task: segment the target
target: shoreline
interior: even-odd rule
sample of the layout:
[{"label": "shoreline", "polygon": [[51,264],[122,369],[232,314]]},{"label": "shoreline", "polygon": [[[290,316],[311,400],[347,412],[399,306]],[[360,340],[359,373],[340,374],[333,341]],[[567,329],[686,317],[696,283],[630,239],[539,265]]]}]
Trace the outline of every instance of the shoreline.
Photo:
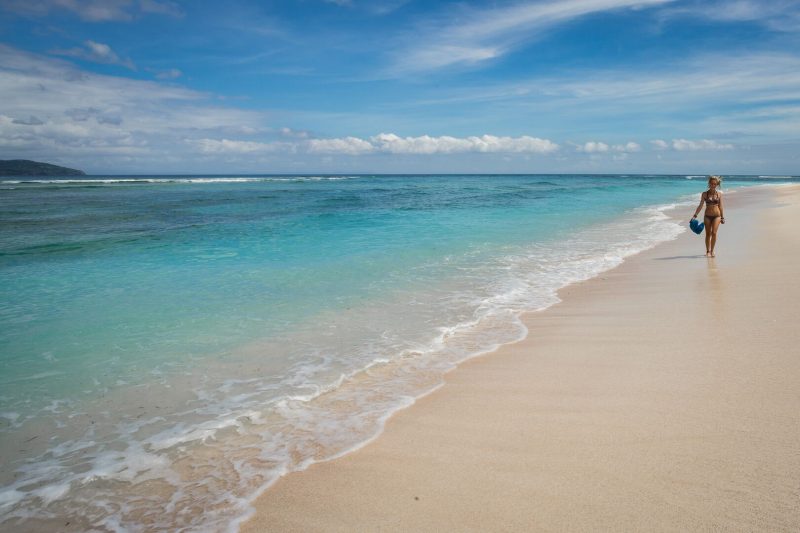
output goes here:
[{"label": "shoreline", "polygon": [[[527,341],[530,337],[527,317],[535,317],[547,313],[564,304],[564,300],[574,289],[595,283],[602,278],[631,261],[635,261],[642,254],[648,253],[671,241],[659,241],[645,249],[634,247],[626,251],[638,250],[627,256],[624,248],[609,249],[604,260],[606,266],[591,274],[591,278],[573,276],[566,286],[553,291],[549,304],[535,311],[519,311],[514,313],[515,323],[519,323],[522,340],[508,340],[456,361],[449,361],[454,365],[442,370],[435,381],[426,381],[432,388],[400,396],[397,405],[376,420],[377,425],[374,432],[364,438],[350,439],[350,444],[322,457],[309,457],[296,463],[296,468],[288,467],[275,463],[278,476],[259,487],[252,487],[250,491],[244,486],[225,491],[231,497],[236,498],[238,512],[225,518],[221,514],[216,517],[216,526],[222,530],[237,531],[240,526],[255,514],[250,502],[256,501],[260,495],[268,495],[282,478],[305,470],[311,466],[323,463],[334,462],[351,455],[379,440],[383,435],[388,420],[392,419],[399,413],[412,407],[429,395],[434,394],[449,383],[448,375],[475,358],[481,358],[501,352],[518,343]],[[184,460],[176,462],[178,466],[174,471],[182,478],[197,484],[213,483],[217,475],[210,474],[215,467],[221,469],[234,460],[245,461],[256,457],[260,448],[244,438],[239,439],[243,444],[241,452],[226,453],[223,449],[204,448],[190,453],[199,456],[199,462],[192,465],[190,461]],[[649,219],[657,224],[673,225],[674,218],[667,215],[677,209],[681,210],[693,207],[693,202],[686,202],[686,198],[682,196],[671,202],[654,204],[652,208],[638,207],[634,210],[652,212]],[[382,371],[387,370],[380,365],[373,370],[362,373],[359,378],[351,380],[370,390],[380,384]],[[643,240],[639,235],[628,236],[635,226],[628,224],[617,224],[621,219],[616,219],[613,223],[603,229],[600,234],[609,232],[623,236],[626,240],[632,236],[631,242]],[[751,194],[770,194],[769,191],[775,189],[775,184],[763,184],[763,186],[745,186],[742,191],[744,199],[748,198],[748,191],[755,191]],[[129,402],[133,413],[130,418],[137,417],[148,411],[144,400],[136,399],[135,403]],[[56,517],[53,521],[39,520],[28,525],[33,531],[38,528],[57,527],[60,521]],[[73,519],[71,515],[66,515],[71,529],[78,530],[82,527],[89,527],[89,522],[84,522],[81,518]],[[137,464],[118,457],[118,472],[138,468]],[[153,491],[153,485],[136,483],[131,486],[132,493],[143,490]],[[235,483],[239,480],[246,484],[249,478],[231,473],[230,479]],[[142,524],[155,527],[158,519],[142,518]],[[158,491],[163,493],[161,498],[168,499],[168,487],[159,487]],[[324,393],[322,402],[327,402],[333,406],[336,400],[331,403],[332,396]],[[92,416],[90,412],[77,414],[87,422]],[[179,386],[180,391],[192,391],[194,386]],[[195,438],[195,433],[181,437],[188,441]],[[219,441],[215,438],[209,438],[208,442],[213,446]],[[193,497],[189,494],[184,494],[184,501],[192,501]],[[152,399],[158,404],[164,399],[159,395]],[[38,428],[33,437],[46,431],[46,429]],[[225,420],[238,420],[238,416],[229,415]],[[623,262],[621,263],[608,262],[610,257]],[[579,244],[583,240],[579,236],[574,239]],[[26,439],[16,439],[28,446]],[[377,404],[369,403],[369,408],[375,408]],[[45,442],[36,440],[36,444],[45,445]],[[556,266],[559,272],[563,270],[563,266]],[[702,241],[702,237],[695,236],[695,240]],[[738,197],[739,189],[733,189],[737,191],[733,196]],[[656,234],[643,233],[650,236],[645,241]],[[113,412],[121,412],[116,407]],[[355,433],[351,433],[350,437],[355,437]],[[140,460],[133,456],[134,461]],[[138,404],[138,410],[134,410]],[[151,439],[158,437],[160,433]]]},{"label": "shoreline", "polygon": [[[451,404],[453,397],[463,394],[454,389],[459,385],[472,389],[472,395],[488,394],[501,402],[514,402],[509,393],[521,400],[529,402],[541,397],[542,391],[525,394],[509,379],[495,384],[498,389],[490,393],[472,375],[472,381],[462,376],[475,373],[482,366],[495,367],[498,359],[519,359],[524,353],[541,351],[535,345],[553,330],[552,322],[574,317],[580,304],[609,307],[600,294],[603,286],[615,285],[614,280],[620,278],[629,283],[631,277],[647,278],[640,266],[667,249],[681,250],[680,254],[665,258],[680,261],[696,259],[684,251],[690,242],[697,248],[702,249],[702,236],[684,233],[675,240],[666,242],[626,259],[624,263],[589,280],[569,285],[558,292],[561,302],[541,312],[525,313],[521,316],[529,331],[525,339],[464,361],[444,376],[444,384],[416,400],[412,405],[393,413],[380,433],[355,449],[328,460],[310,465],[307,469],[286,474],[269,487],[256,499],[254,516],[242,525],[241,531],[341,529],[363,528],[380,529],[383,520],[391,517],[396,525],[421,529],[444,527],[444,523],[433,520],[405,522],[400,519],[410,520],[405,507],[421,502],[422,496],[410,500],[409,504],[396,502],[402,509],[393,508],[387,500],[395,500],[403,487],[386,487],[385,476],[426,479],[422,473],[433,464],[456,462],[449,453],[443,456],[422,451],[425,461],[417,460],[399,445],[420,440],[440,445],[455,433],[434,427],[460,418],[463,427],[465,415],[475,410],[454,408]],[[736,192],[735,199],[743,198],[745,204],[764,204],[766,197],[782,195],[796,198],[798,186],[789,186]],[[376,490],[368,500],[375,506],[360,508],[360,514],[371,513],[358,521],[348,513],[348,506],[330,505],[329,498],[339,502],[349,493],[350,499],[366,496],[358,489],[359,483]],[[720,231],[720,250],[726,250],[726,234],[736,232],[736,240],[753,239],[747,224],[729,224]],[[603,320],[600,312],[597,316],[583,317],[588,324],[580,327],[597,337],[599,322],[612,329],[614,325]],[[467,445],[451,450],[471,465],[481,463]],[[733,255],[710,261],[699,255],[706,262],[722,262],[741,267],[743,257]],[[443,498],[439,515],[458,507],[451,499]],[[432,411],[442,408],[447,403],[452,411],[445,417],[436,418]],[[484,460],[484,470],[489,472],[493,448],[484,450],[490,458]],[[753,217],[754,206],[746,206],[742,213]],[[427,432],[415,427],[421,420],[429,426]],[[530,428],[535,421],[521,419],[522,426]],[[488,521],[482,527],[498,527],[498,522]],[[468,523],[448,525],[469,530]],[[406,461],[407,467],[396,466],[399,460]],[[522,457],[535,463],[536,457]],[[469,470],[481,470],[473,465]],[[576,371],[586,373],[579,366]],[[476,424],[475,431],[483,429]]]}]

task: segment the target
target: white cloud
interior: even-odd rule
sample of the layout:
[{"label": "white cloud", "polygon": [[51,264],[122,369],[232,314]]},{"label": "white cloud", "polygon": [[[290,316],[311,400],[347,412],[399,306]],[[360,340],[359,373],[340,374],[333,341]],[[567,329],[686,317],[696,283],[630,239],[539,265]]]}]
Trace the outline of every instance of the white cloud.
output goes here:
[{"label": "white cloud", "polygon": [[[530,171],[529,156],[558,152],[560,146],[549,139],[530,136],[401,136],[390,132],[366,137],[342,136],[316,139],[308,132],[269,125],[267,112],[223,106],[217,98],[179,85],[89,73],[64,60],[37,55],[0,45],[0,159],[24,158],[45,160],[98,172],[180,172],[265,171],[375,171],[375,156],[395,154],[399,157],[382,157],[380,168],[388,172],[464,172]],[[740,170],[758,173],[787,173],[797,143],[774,149],[755,146],[733,152],[725,137],[697,129],[693,121],[694,136],[679,131],[659,134],[664,138],[642,143],[649,151],[634,141],[616,143],[593,140],[596,158],[563,153],[556,157],[539,158],[535,168],[543,172],[626,171],[680,171],[687,166],[725,173],[742,162]],[[796,64],[784,56],[768,68],[753,58],[743,58],[752,70],[744,69],[740,85],[754,98],[767,98],[790,92],[800,76],[786,66]],[[634,80],[627,93],[611,99],[667,102],[661,95],[664,87],[647,77]],[[589,108],[604,107],[610,100],[591,98],[584,108],[570,95],[563,99],[540,102],[564,116],[570,108],[584,116]],[[798,106],[782,101],[780,112],[746,117],[758,124],[797,117]],[[363,128],[364,115],[335,114],[328,118],[343,130]],[[296,112],[291,118],[305,124],[319,124],[319,114]],[[754,83],[758,72],[766,75],[765,84],[778,84],[767,88]],[[715,94],[725,95],[731,80],[725,78]],[[378,117],[375,123],[398,124],[397,118]],[[638,151],[646,152],[625,161],[622,157]],[[796,120],[793,133],[784,135],[784,139],[796,139]],[[413,127],[412,120],[399,126],[407,130]],[[506,154],[522,154],[503,163]],[[625,166],[613,167],[614,156]],[[594,139],[605,137],[601,130]],[[444,157],[424,157],[438,153]],[[654,161],[662,155],[664,163]],[[656,163],[659,170],[647,167]],[[613,72],[604,81],[610,83]]]},{"label": "white cloud", "polygon": [[601,153],[608,152],[610,148],[608,144],[601,142],[593,141],[589,141],[582,145],[578,145],[577,148],[578,151],[589,153]]},{"label": "white cloud", "polygon": [[319,139],[314,139],[307,141],[307,147],[309,152],[314,153],[337,153],[351,155],[358,155],[374,151],[375,147],[368,141],[355,137],[347,137],[343,138]]},{"label": "white cloud", "polygon": [[500,137],[489,135],[464,137],[460,138],[448,136],[432,137],[427,135],[416,137],[400,137],[391,133],[382,133],[371,138],[372,142],[379,151],[398,154],[423,154],[476,152],[481,153],[548,153],[558,150],[558,145],[549,140],[527,136],[515,137]]},{"label": "white cloud", "polygon": [[311,135],[308,131],[302,130],[298,130],[287,127],[283,127],[278,130],[280,135],[283,137],[291,138],[308,139]]},{"label": "white cloud", "polygon": [[661,139],[657,139],[655,140],[651,140],[650,143],[652,145],[654,149],[659,150],[667,150],[669,147],[669,143]]},{"label": "white cloud", "polygon": [[114,53],[108,45],[89,40],[84,43],[89,50],[90,50],[91,54],[99,58],[107,59],[107,60],[115,62],[119,60],[118,56]]},{"label": "white cloud", "polygon": [[140,0],[136,2],[129,0],[3,0],[0,4],[1,9],[27,16],[46,16],[53,12],[60,12],[67,11],[75,14],[83,20],[91,22],[129,21],[142,14],[150,13],[180,17],[183,13],[179,6],[174,2],[166,0]]},{"label": "white cloud", "polygon": [[695,136],[713,138],[737,132],[763,139],[767,136],[796,139],[798,130],[796,114],[786,112],[787,102],[796,102],[800,91],[800,55],[758,52],[739,54],[707,54],[641,69],[622,69],[582,70],[579,76],[568,71],[521,81],[451,88],[443,98],[428,99],[420,98],[410,105],[438,110],[469,105],[477,117],[486,107],[492,114],[486,120],[513,121],[522,115],[537,117],[542,124],[554,126],[569,135],[572,128],[584,128],[589,124],[599,129],[587,135],[604,135],[616,129],[615,124],[627,122],[626,132],[638,127],[646,133],[655,123],[659,124],[659,136],[669,135],[673,138]]},{"label": "white cloud", "polygon": [[286,147],[285,143],[272,143],[223,139],[219,140],[204,138],[205,139],[186,140],[187,143],[196,147],[200,152],[214,154],[229,153],[246,154],[272,152],[279,151],[282,147]]},{"label": "white cloud", "polygon": [[480,46],[476,45],[470,46],[455,44],[441,44],[435,46],[420,48],[404,58],[399,66],[401,71],[430,70],[455,64],[464,64],[469,65],[479,63],[503,55],[504,51],[498,46]]},{"label": "white cloud", "polygon": [[99,63],[120,65],[135,71],[136,67],[129,58],[124,59],[120,58],[112,49],[109,45],[91,40],[84,41],[84,48],[76,47],[68,49],[55,49],[50,52],[57,55],[73,57]]},{"label": "white cloud", "polygon": [[368,2],[360,4],[370,12],[376,15],[383,16],[388,14],[400,8],[411,0],[371,0]]},{"label": "white cloud", "polygon": [[620,144],[610,145],[604,142],[598,141],[590,141],[583,144],[573,144],[577,152],[592,153],[605,153],[613,151],[620,155],[625,155],[627,154],[641,151],[641,147],[638,143],[631,141],[624,144]]},{"label": "white cloud", "polygon": [[671,149],[677,151],[715,151],[730,150],[734,148],[733,144],[726,143],[722,143],[712,140],[706,139],[698,140],[674,139],[670,142],[660,139],[649,141],[653,148],[658,151],[663,151]]},{"label": "white cloud", "polygon": [[245,134],[263,130],[264,114],[256,111],[221,107],[213,102],[208,95],[177,86],[113,76],[90,74],[61,59],[48,58],[0,45],[0,148],[0,158],[44,158],[73,157],[76,165],[81,166],[85,156],[90,164],[102,157],[137,154],[155,159],[186,152],[187,145],[180,139],[211,137],[228,134]]},{"label": "white cloud", "polygon": [[641,146],[635,142],[631,141],[624,144],[613,145],[612,149],[617,152],[628,153],[632,153],[641,151]]},{"label": "white cloud", "polygon": [[700,151],[704,150],[706,151],[729,150],[734,149],[732,144],[719,143],[717,141],[705,139],[696,141],[683,139],[676,139],[672,141],[672,148],[677,151]]},{"label": "white cloud", "polygon": [[341,7],[352,8],[358,8],[371,14],[381,16],[386,15],[398,9],[411,0],[362,0],[358,1],[352,0],[322,0],[323,2],[337,5]]},{"label": "white cloud", "polygon": [[750,22],[759,23],[774,31],[787,32],[793,32],[800,29],[800,0],[771,0],[767,1],[747,0],[695,0],[673,8],[664,10],[660,15],[663,20],[684,17],[701,18],[722,22]]},{"label": "white cloud", "polygon": [[178,18],[182,17],[184,14],[181,8],[176,2],[165,0],[139,0],[139,8],[142,13],[150,13],[170,16]]},{"label": "white cloud", "polygon": [[262,142],[204,139],[187,141],[205,153],[223,153],[286,152],[304,152],[314,154],[360,155],[373,153],[419,155],[469,153],[532,153],[545,154],[557,151],[558,145],[548,140],[528,136],[514,137],[500,137],[489,135],[466,137],[458,137],[444,136],[434,137],[426,135],[415,137],[401,137],[392,133],[382,133],[366,139],[351,136],[339,138],[308,139],[291,142]]},{"label": "white cloud", "polygon": [[668,3],[674,0],[548,0],[534,3],[522,2],[500,7],[494,5],[490,8],[466,10],[449,6],[445,15],[440,19],[432,21],[415,31],[413,35],[399,53],[392,71],[397,72],[410,72],[431,70],[452,65],[477,63],[500,56],[539,36],[549,28],[589,14],[631,8],[638,9]]},{"label": "white cloud", "polygon": [[576,81],[566,79],[540,80],[536,82],[547,86],[549,92],[557,97],[591,103],[603,101],[619,103],[622,109],[636,109],[635,104],[656,106],[660,109],[677,109],[685,112],[688,106],[696,105],[708,108],[710,102],[718,106],[725,103],[738,104],[759,104],[796,99],[800,91],[800,57],[784,54],[757,53],[733,56],[701,55],[683,64],[668,65],[660,71],[638,72],[609,72],[583,73],[582,78]]},{"label": "white cloud", "polygon": [[157,72],[155,76],[157,79],[166,80],[171,80],[176,79],[182,76],[183,74],[181,70],[174,68],[163,71]]},{"label": "white cloud", "polygon": [[[698,140],[678,139],[673,139],[671,143],[660,139],[655,139],[649,142],[654,150],[661,151],[670,149],[680,152],[708,150],[733,150],[733,145],[705,139]],[[614,159],[619,160],[624,160],[630,154],[642,151],[642,147],[639,143],[632,141],[622,144],[610,145],[606,143],[598,141],[590,141],[586,143],[574,145],[576,151],[591,154],[602,154],[610,152],[615,152]]]}]

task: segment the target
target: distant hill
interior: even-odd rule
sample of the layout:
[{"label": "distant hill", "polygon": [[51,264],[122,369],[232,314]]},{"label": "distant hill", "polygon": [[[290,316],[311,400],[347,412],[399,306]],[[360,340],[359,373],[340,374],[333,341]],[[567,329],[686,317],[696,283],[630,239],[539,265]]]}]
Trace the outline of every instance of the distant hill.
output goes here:
[{"label": "distant hill", "polygon": [[84,171],[59,166],[51,164],[27,160],[0,160],[0,176],[81,176],[85,175]]}]

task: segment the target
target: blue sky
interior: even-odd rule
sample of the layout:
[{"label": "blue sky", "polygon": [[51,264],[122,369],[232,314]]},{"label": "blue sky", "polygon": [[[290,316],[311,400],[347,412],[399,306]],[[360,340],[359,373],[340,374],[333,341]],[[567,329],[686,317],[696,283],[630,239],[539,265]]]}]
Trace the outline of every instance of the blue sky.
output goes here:
[{"label": "blue sky", "polygon": [[473,2],[424,2],[409,0],[285,0],[281,2],[129,0],[0,0],[0,158],[36,159],[80,168],[92,173],[126,173],[587,172],[800,174],[800,0],[564,0]]}]

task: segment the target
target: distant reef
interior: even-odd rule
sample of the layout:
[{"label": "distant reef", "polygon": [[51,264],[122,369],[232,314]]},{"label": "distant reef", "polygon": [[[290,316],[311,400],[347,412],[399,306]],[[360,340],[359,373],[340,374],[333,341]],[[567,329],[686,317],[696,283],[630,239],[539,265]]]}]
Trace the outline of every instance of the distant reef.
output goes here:
[{"label": "distant reef", "polygon": [[0,160],[0,176],[82,176],[86,174],[83,171],[59,166],[51,164],[27,160]]}]

